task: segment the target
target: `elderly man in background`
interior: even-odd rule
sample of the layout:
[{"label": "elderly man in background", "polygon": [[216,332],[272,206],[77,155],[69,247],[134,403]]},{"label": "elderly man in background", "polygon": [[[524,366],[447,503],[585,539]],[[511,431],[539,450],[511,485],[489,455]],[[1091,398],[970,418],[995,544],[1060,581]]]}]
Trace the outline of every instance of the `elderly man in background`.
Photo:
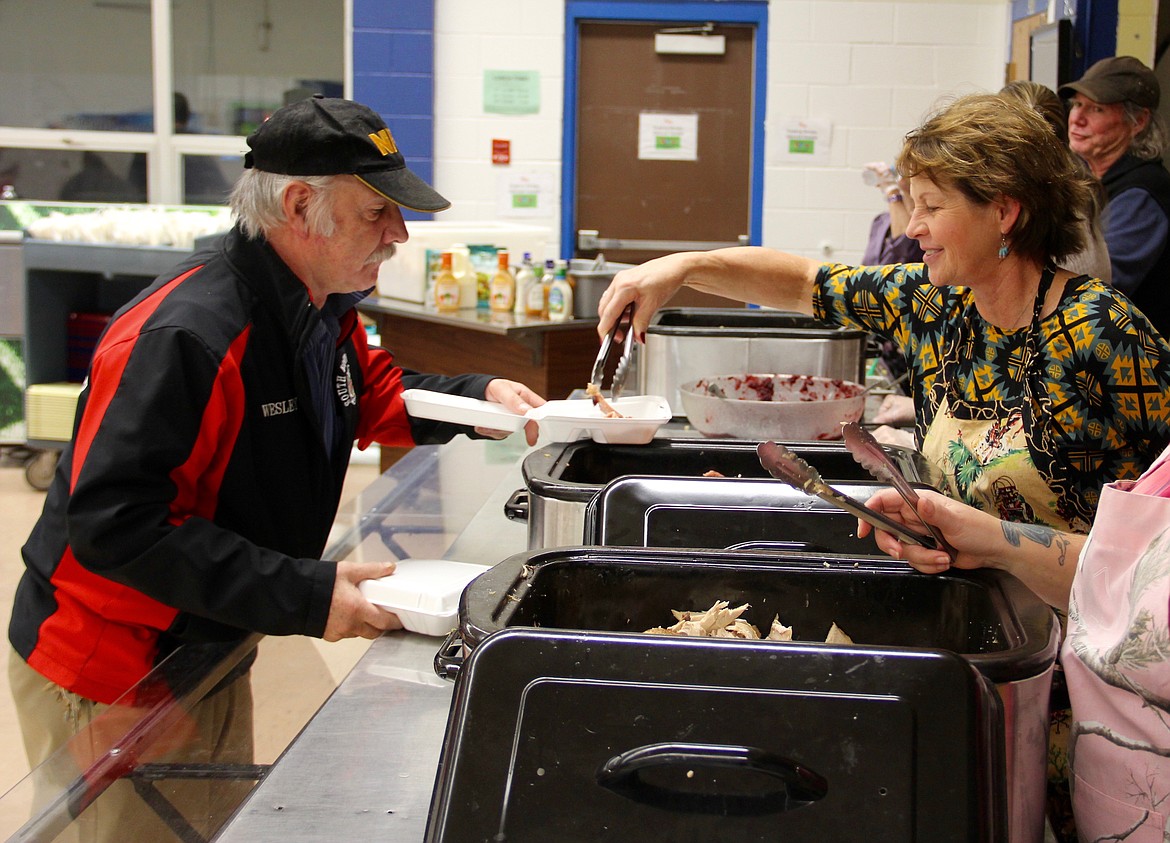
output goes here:
[{"label": "elderly man in background", "polygon": [[1109,200],[1103,215],[1103,226],[1112,268],[1112,284],[1131,298],[1162,334],[1170,336],[1170,201],[1170,177],[1161,160],[1167,133],[1156,112],[1161,94],[1155,74],[1136,58],[1121,55],[1096,62],[1080,80],[1061,86],[1060,95],[1070,98],[1068,124],[1070,149],[1084,159],[1095,176],[1101,180]]}]

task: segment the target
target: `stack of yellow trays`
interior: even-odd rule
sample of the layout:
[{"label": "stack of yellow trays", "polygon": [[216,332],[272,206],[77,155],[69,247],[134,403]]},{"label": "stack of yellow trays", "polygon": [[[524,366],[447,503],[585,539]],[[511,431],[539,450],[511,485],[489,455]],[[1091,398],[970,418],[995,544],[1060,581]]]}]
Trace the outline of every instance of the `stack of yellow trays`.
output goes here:
[{"label": "stack of yellow trays", "polygon": [[30,440],[43,440],[67,442],[71,437],[77,402],[82,387],[81,383],[61,382],[59,383],[43,383],[29,385],[26,390],[26,425],[27,435]]}]

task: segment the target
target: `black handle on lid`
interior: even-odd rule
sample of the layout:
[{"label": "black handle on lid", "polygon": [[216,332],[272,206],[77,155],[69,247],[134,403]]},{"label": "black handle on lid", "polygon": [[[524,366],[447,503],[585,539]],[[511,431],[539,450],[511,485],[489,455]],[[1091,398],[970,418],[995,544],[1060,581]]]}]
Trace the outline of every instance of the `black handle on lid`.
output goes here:
[{"label": "black handle on lid", "polygon": [[[754,747],[712,744],[682,743],[658,743],[635,748],[612,757],[595,773],[598,784],[628,799],[657,807],[694,813],[737,815],[757,815],[793,810],[824,798],[828,788],[827,780],[816,772],[782,756]],[[703,793],[683,787],[652,783],[644,775],[655,768],[674,768],[673,773],[685,775],[678,784],[682,785],[693,776],[695,768],[732,768],[755,772],[784,783],[782,788],[759,793]]]},{"label": "black handle on lid", "polygon": [[433,661],[434,672],[441,678],[455,680],[463,664],[463,643],[459,628],[450,631],[445,638]]},{"label": "black handle on lid", "polygon": [[529,493],[527,489],[520,489],[515,491],[504,505],[504,513],[509,520],[521,522],[527,522],[529,518],[530,502]]}]

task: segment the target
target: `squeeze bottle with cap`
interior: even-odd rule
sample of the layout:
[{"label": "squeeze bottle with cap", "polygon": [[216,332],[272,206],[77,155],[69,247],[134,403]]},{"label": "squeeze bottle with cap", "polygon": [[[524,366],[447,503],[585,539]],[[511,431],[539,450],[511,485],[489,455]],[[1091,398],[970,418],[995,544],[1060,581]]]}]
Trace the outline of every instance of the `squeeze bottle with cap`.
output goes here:
[{"label": "squeeze bottle with cap", "polygon": [[458,308],[475,308],[477,304],[477,275],[470,258],[470,250],[466,244],[456,243],[449,248],[452,254],[452,271],[460,290]]},{"label": "squeeze bottle with cap", "polygon": [[440,312],[454,312],[459,310],[460,302],[460,284],[453,272],[453,255],[451,251],[443,251],[441,258],[441,269],[434,286],[434,298],[436,310]]},{"label": "squeeze bottle with cap", "polygon": [[489,302],[490,310],[494,312],[511,312],[515,304],[516,284],[509,266],[509,253],[505,250],[500,250],[497,254],[498,265],[497,270],[490,283],[489,294]]},{"label": "squeeze bottle with cap", "polygon": [[531,318],[548,319],[548,294],[553,278],[553,271],[554,261],[550,259],[545,262],[544,275],[529,287],[527,296],[526,315]]},{"label": "squeeze bottle with cap", "polygon": [[532,264],[532,257],[530,252],[524,252],[522,262],[516,274],[516,284],[514,310],[516,314],[522,315],[526,314],[527,303],[530,287],[538,282]]},{"label": "squeeze bottle with cap", "polygon": [[573,289],[566,277],[566,269],[563,264],[556,267],[553,280],[550,286],[548,294],[548,320],[556,322],[565,321],[572,318],[573,308]]}]

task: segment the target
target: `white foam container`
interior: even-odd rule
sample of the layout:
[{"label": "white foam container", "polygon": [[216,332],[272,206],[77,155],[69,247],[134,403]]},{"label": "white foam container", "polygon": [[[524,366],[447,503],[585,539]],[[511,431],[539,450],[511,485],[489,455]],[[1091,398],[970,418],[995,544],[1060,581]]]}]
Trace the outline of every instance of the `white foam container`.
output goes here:
[{"label": "white foam container", "polygon": [[501,404],[480,399],[419,389],[408,389],[402,393],[408,414],[417,418],[424,418],[458,424],[514,432],[525,425],[526,417],[510,412]]},{"label": "white foam container", "polygon": [[359,589],[368,601],[397,614],[406,629],[425,635],[443,636],[458,625],[458,609],[460,596],[468,583],[488,569],[484,566],[442,559],[405,559],[397,561],[395,572],[389,576],[359,582]]},{"label": "white foam container", "polygon": [[580,399],[554,400],[527,412],[527,418],[537,421],[541,432],[555,442],[568,442],[588,437],[600,444],[645,444],[651,441],[660,427],[671,420],[671,410],[665,399],[659,396],[638,395],[611,399],[610,404],[624,417],[607,419],[590,398]]},{"label": "white foam container", "polygon": [[395,256],[380,265],[376,291],[380,295],[420,303],[424,303],[426,288],[426,250],[444,250],[457,243],[494,245],[508,250],[511,263],[518,266],[525,251],[532,253],[534,264],[540,265],[547,257],[555,257],[556,242],[549,227],[501,221],[465,220],[425,220],[408,222],[409,239],[404,243],[397,244]]},{"label": "white foam container", "polygon": [[511,413],[498,403],[418,389],[410,389],[402,393],[408,412],[412,416],[471,426],[513,432],[520,429],[528,420],[537,421],[541,435],[555,442],[566,442],[589,437],[601,444],[645,444],[652,440],[660,427],[671,420],[671,409],[663,397],[644,395],[621,397],[610,402],[623,418],[606,418],[590,398],[553,400],[522,415]]}]

